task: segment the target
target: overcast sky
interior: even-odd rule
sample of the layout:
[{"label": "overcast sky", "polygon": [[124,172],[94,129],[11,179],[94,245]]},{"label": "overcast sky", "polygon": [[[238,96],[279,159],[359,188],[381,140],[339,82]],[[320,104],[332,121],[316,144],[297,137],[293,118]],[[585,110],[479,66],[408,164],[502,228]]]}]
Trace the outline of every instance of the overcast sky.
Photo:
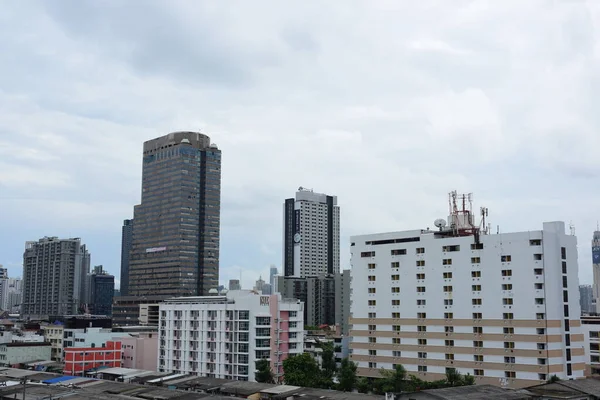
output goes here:
[{"label": "overcast sky", "polygon": [[447,216],[447,192],[474,192],[475,206],[488,206],[490,222],[504,232],[541,229],[543,221],[562,220],[575,226],[579,244],[580,282],[592,283],[590,238],[600,216],[600,116],[598,112],[600,57],[600,2],[579,0],[299,1],[19,1],[3,2],[0,14],[0,263],[8,267],[10,276],[20,276],[24,243],[44,236],[81,237],[92,253],[92,261],[119,275],[121,226],[140,199],[142,142],[175,130],[203,130],[222,150],[221,282],[241,276],[247,288],[272,264],[281,265],[282,203],[301,186],[337,196],[341,211],[342,268],[349,268],[349,235],[432,227],[434,219]]}]

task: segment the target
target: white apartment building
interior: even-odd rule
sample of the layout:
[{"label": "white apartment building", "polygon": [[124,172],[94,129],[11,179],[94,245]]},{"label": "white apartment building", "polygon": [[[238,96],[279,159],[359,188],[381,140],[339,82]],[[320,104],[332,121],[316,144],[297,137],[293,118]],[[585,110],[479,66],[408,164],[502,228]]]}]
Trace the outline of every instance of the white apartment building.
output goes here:
[{"label": "white apartment building", "polygon": [[584,335],[585,351],[586,376],[592,375],[596,376],[600,375],[600,317],[596,316],[581,316],[582,330],[582,334]]},{"label": "white apartment building", "polygon": [[231,291],[224,295],[172,298],[160,304],[158,372],[169,372],[238,380],[255,381],[255,362],[260,359],[269,359],[275,376],[280,379],[283,373],[282,363],[290,355],[303,353],[303,302],[282,299],[280,293],[267,296],[251,291]]},{"label": "white apartment building", "polygon": [[435,221],[441,230],[417,230],[357,236],[351,237],[351,312],[352,360],[358,363],[358,374],[362,376],[378,376],[381,368],[390,369],[401,363],[409,373],[428,380],[443,379],[447,368],[455,368],[461,373],[475,375],[477,383],[514,387],[522,387],[542,383],[554,374],[563,379],[581,378],[584,374],[584,339],[581,333],[576,236],[566,235],[564,222],[546,222],[541,230],[493,235],[475,226],[470,210],[456,211],[455,206],[447,228],[443,220]]},{"label": "white apartment building", "polygon": [[340,209],[337,203],[337,197],[319,193],[300,187],[294,198],[286,199],[284,205],[284,231],[283,276],[305,277],[339,273],[340,259]]}]

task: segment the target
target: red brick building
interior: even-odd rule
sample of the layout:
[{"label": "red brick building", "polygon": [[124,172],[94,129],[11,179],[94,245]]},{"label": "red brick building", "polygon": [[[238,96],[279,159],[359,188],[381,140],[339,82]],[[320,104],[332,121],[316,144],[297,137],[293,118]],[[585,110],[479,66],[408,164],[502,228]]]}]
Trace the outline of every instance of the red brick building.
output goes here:
[{"label": "red brick building", "polygon": [[122,347],[120,341],[107,341],[103,347],[82,348],[70,347],[64,349],[65,357],[64,356],[65,366],[63,372],[66,375],[82,375],[87,371],[104,366],[109,368],[122,366]]}]

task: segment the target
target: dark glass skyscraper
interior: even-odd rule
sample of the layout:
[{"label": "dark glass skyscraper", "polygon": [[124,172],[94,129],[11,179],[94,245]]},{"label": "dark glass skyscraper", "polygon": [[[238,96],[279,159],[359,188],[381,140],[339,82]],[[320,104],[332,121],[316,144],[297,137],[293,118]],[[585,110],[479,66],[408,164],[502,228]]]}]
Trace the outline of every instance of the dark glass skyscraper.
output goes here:
[{"label": "dark glass skyscraper", "polygon": [[218,287],[219,269],[220,197],[221,177],[221,151],[210,140],[208,136],[194,132],[176,132],[145,142],[143,148],[142,203],[134,207],[134,219],[131,250],[129,254],[129,271],[128,296],[182,296],[207,295],[210,289]]},{"label": "dark glass skyscraper", "polygon": [[126,219],[123,224],[122,231],[122,239],[121,260],[120,283],[120,296],[128,296],[129,280],[129,261],[130,253],[132,245],[133,225],[133,219]]}]

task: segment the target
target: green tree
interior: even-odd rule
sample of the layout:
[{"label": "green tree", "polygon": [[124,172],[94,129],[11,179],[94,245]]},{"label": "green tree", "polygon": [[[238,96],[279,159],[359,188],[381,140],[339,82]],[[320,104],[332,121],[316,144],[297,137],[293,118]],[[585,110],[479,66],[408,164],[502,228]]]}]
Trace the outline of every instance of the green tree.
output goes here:
[{"label": "green tree", "polygon": [[361,393],[368,394],[371,389],[371,382],[366,377],[362,377],[357,380],[356,385],[357,390]]},{"label": "green tree", "polygon": [[404,386],[404,382],[407,378],[407,373],[405,369],[401,364],[397,364],[394,370],[389,370],[381,369],[380,372],[382,379],[378,381],[378,388],[381,393],[385,393],[392,392],[397,393],[402,392]]},{"label": "green tree", "polygon": [[305,387],[321,387],[321,371],[318,364],[309,353],[303,353],[288,358],[283,362],[284,378],[285,383],[289,385]]},{"label": "green tree", "polygon": [[552,375],[548,380],[547,382],[550,383],[554,383],[560,381],[560,378],[556,375]]},{"label": "green tree", "polygon": [[265,359],[261,359],[256,361],[256,365],[255,380],[260,383],[274,383],[274,377],[270,367],[270,362]]},{"label": "green tree", "polygon": [[330,379],[332,379],[337,369],[335,358],[334,347],[332,342],[326,342],[321,347],[323,351],[321,355],[322,359],[321,367],[325,376]]},{"label": "green tree", "polygon": [[475,385],[475,377],[472,375],[468,373],[463,377],[463,381],[464,385],[468,386],[469,385]]},{"label": "green tree", "polygon": [[347,358],[343,358],[341,362],[340,368],[338,372],[338,381],[339,381],[337,389],[342,391],[351,392],[357,384],[357,375],[356,377],[357,365],[351,361]]},{"label": "green tree", "polygon": [[462,386],[463,382],[463,380],[461,374],[454,368],[447,368],[446,371],[446,380],[448,384],[448,386]]}]

